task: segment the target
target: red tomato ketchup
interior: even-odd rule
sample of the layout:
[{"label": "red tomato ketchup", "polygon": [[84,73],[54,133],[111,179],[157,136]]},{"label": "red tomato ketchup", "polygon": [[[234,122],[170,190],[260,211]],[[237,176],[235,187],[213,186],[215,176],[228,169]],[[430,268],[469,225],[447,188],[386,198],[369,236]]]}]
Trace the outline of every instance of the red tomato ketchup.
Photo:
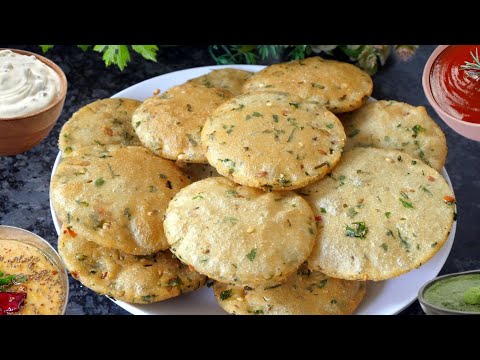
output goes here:
[{"label": "red tomato ketchup", "polygon": [[430,74],[430,84],[433,97],[442,110],[454,117],[461,120],[474,123],[480,123],[480,76],[469,76],[468,71],[461,68],[466,62],[474,62],[471,53],[476,54],[476,48],[480,56],[480,45],[452,45],[445,48],[436,59],[432,66]]}]

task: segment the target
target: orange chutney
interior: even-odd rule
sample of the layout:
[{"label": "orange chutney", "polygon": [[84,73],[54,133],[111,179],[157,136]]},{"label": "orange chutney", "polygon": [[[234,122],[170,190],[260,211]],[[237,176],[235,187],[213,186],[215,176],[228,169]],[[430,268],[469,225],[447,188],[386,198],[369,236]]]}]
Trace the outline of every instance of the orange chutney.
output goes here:
[{"label": "orange chutney", "polygon": [[66,291],[64,282],[60,271],[43,251],[31,245],[16,240],[0,238],[0,270],[4,275],[12,275],[23,278],[21,282],[15,282],[6,289],[9,293],[27,294],[23,305],[18,312],[6,313],[13,315],[61,315],[64,310]]}]

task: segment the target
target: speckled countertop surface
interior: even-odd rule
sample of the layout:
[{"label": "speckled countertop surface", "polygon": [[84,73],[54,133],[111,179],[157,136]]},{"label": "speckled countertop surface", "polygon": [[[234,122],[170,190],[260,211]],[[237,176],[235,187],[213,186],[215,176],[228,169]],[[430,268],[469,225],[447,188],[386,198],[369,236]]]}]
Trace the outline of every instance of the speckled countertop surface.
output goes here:
[{"label": "speckled countertop surface", "polygon": [[[205,49],[194,47],[170,48],[160,53],[157,63],[141,61],[136,57],[123,73],[113,67],[106,69],[98,53],[83,53],[73,47],[59,47],[47,55],[62,68],[68,78],[69,88],[63,112],[52,132],[42,143],[32,150],[20,155],[9,157],[0,157],[0,224],[21,227],[39,234],[56,247],[57,237],[50,213],[49,202],[49,183],[52,167],[58,151],[56,144],[60,128],[71,115],[82,106],[97,99],[108,97],[123,89],[146,79],[177,70],[193,67],[208,65],[213,63]],[[392,99],[425,106],[446,133],[449,149],[446,167],[454,187],[458,204],[458,224],[455,242],[451,253],[441,273],[449,273],[480,268],[480,172],[477,159],[480,155],[480,144],[466,139],[450,130],[438,117],[428,103],[424,95],[421,84],[421,76],[424,65],[434,46],[421,46],[415,57],[407,64],[391,58],[374,78],[374,97],[378,99]],[[66,314],[128,314],[105,297],[95,294],[70,277],[70,298]],[[422,314],[420,307],[416,301],[401,314]],[[0,45],[0,47],[13,47],[39,52],[38,48],[30,46],[12,45]]]}]

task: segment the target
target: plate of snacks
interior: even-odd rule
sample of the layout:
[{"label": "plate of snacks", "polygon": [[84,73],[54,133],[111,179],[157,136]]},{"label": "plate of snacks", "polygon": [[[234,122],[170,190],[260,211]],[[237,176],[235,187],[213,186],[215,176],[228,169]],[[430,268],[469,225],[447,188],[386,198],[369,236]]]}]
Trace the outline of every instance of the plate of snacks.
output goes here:
[{"label": "plate of snacks", "polygon": [[419,287],[438,275],[452,247],[456,226],[455,196],[444,165],[448,150],[444,134],[423,108],[391,100],[372,100],[373,81],[365,72],[350,64],[316,57],[263,67],[250,65],[210,66],[171,72],[136,84],[107,99],[100,99],[79,109],[63,126],[59,140],[59,152],[53,168],[50,189],[51,212],[59,238],[58,250],[72,276],[93,291],[110,297],[115,303],[133,314],[242,314],[265,315],[396,314],[415,301]]}]

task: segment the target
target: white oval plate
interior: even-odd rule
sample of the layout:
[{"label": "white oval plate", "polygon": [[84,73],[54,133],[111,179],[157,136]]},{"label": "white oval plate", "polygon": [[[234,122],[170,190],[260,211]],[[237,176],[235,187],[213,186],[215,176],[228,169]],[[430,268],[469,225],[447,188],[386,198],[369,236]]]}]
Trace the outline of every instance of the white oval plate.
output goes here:
[{"label": "white oval plate", "polygon": [[[456,229],[456,221],[452,227],[450,235],[447,241],[440,251],[427,263],[419,268],[401,276],[390,280],[378,282],[369,282],[365,299],[355,313],[362,315],[386,315],[397,314],[407,307],[416,299],[419,288],[428,281],[436,277],[442,268],[451,250],[454,240]],[[213,290],[205,287],[195,292],[190,293],[162,302],[145,305],[132,304],[117,300],[111,299],[115,303],[129,312],[138,315],[210,314],[226,314],[218,305],[213,295]],[[162,93],[173,86],[181,84],[188,80],[205,74],[213,70],[228,67],[256,72],[261,70],[265,66],[251,65],[230,65],[226,66],[210,66],[188,69],[165,74],[136,84],[112,96],[112,98],[122,97],[136,99],[141,101],[151,96],[155,89],[160,89]],[[57,217],[50,202],[51,213],[57,233],[60,233],[61,223]],[[53,166],[52,175],[55,171],[61,159],[60,151]],[[443,169],[442,174],[452,189],[451,181],[445,169]]]}]

